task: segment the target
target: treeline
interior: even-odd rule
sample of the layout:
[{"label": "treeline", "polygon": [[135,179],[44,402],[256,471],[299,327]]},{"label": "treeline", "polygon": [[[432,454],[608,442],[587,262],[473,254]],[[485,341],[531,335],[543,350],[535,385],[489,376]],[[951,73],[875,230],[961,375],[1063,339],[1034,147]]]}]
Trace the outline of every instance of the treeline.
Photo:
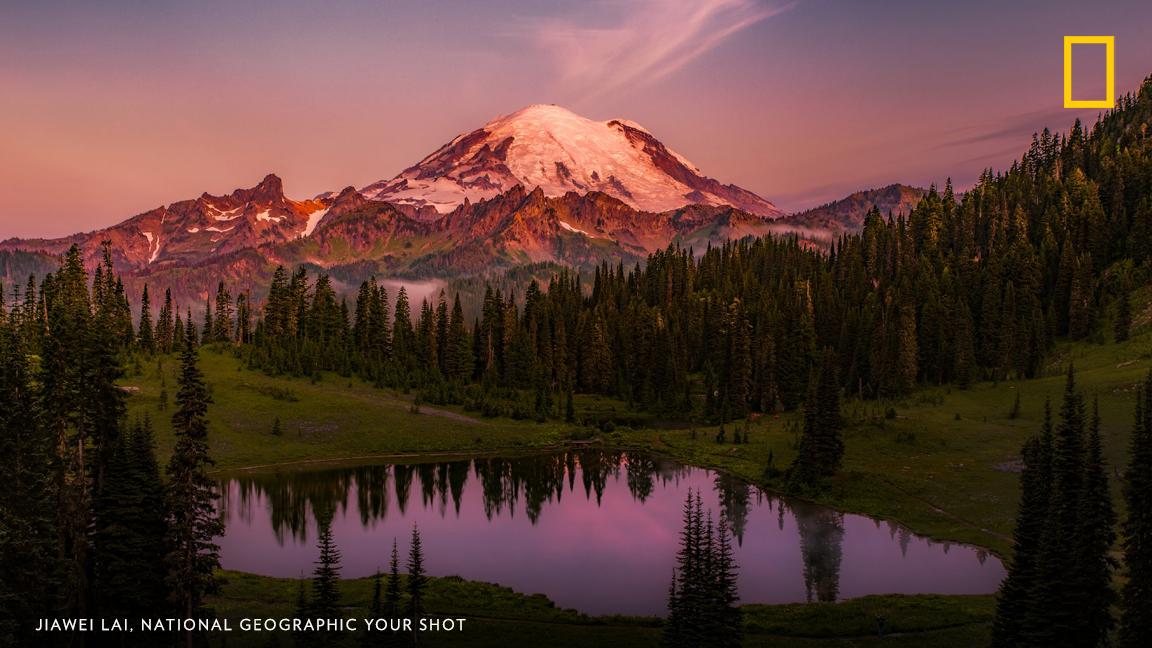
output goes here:
[{"label": "treeline", "polygon": [[[1008,574],[999,591],[992,645],[1008,647],[1084,647],[1112,645],[1114,633],[1122,647],[1148,646],[1152,641],[1152,414],[1152,372],[1139,391],[1128,466],[1124,476],[1123,490],[1127,513],[1121,528],[1123,556],[1127,571],[1119,597],[1114,586],[1114,573],[1120,565],[1112,554],[1117,537],[1117,524],[1102,447],[1098,405],[1089,412],[1070,371],[1056,423],[1048,406],[1040,432],[1026,442],[1022,451],[1021,498],[1014,536],[1014,550]],[[1113,609],[1120,608],[1118,633]]]},{"label": "treeline", "polygon": [[[173,422],[176,444],[163,480],[154,450],[150,421],[126,421],[125,395],[116,382],[122,375],[123,349],[136,344],[120,279],[113,274],[108,253],[90,283],[77,249],[72,248],[59,271],[50,275],[9,308],[0,308],[0,482],[0,627],[0,645],[83,645],[82,635],[34,633],[39,618],[154,618],[170,615],[191,618],[205,614],[203,596],[215,590],[214,570],[219,566],[214,538],[223,531],[214,511],[215,485],[205,474],[210,464],[205,416],[210,397],[197,366],[195,326],[186,327]],[[116,640],[122,645],[154,645],[162,638],[125,634]]]}]

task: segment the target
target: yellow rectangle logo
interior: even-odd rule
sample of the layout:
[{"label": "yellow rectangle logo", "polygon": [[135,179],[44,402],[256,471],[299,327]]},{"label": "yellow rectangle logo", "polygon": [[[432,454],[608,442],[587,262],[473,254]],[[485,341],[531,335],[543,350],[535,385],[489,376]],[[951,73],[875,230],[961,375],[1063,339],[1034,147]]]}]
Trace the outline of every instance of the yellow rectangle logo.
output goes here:
[{"label": "yellow rectangle logo", "polygon": [[[1115,107],[1114,76],[1114,36],[1064,36],[1063,60],[1064,80],[1064,108],[1101,108],[1110,109]],[[1106,52],[1106,98],[1099,100],[1074,100],[1072,93],[1072,50],[1074,44],[1101,44],[1105,46]]]}]

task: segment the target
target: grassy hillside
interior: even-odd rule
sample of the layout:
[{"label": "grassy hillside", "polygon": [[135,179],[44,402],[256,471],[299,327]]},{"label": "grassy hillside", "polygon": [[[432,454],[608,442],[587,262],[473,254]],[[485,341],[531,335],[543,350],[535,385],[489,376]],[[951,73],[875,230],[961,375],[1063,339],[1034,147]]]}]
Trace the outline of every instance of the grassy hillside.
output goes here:
[{"label": "grassy hillside", "polygon": [[[379,390],[357,379],[342,379],[329,373],[316,384],[307,379],[274,378],[242,368],[242,363],[227,351],[201,350],[201,366],[211,390],[213,402],[209,409],[212,454],[222,469],[304,461],[437,452],[468,452],[549,446],[559,442],[566,430],[564,425],[504,420],[482,420],[451,410],[421,405],[414,413],[411,397],[389,390]],[[177,357],[162,357],[131,368],[123,383],[130,393],[129,418],[150,416],[156,428],[159,455],[166,458],[172,447],[170,419],[176,391]],[[162,394],[168,392],[169,409],[161,409]],[[281,436],[273,435],[274,422],[280,419]]]}]

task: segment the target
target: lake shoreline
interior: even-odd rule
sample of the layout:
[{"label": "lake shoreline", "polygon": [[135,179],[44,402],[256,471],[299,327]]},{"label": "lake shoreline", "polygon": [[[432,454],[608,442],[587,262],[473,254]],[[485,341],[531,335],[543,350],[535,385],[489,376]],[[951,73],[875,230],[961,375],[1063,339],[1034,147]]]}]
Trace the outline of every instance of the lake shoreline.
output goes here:
[{"label": "lake shoreline", "polygon": [[218,541],[224,567],[275,577],[293,578],[313,558],[316,511],[327,511],[342,553],[344,574],[364,578],[379,567],[379,549],[416,526],[424,533],[427,552],[442,557],[433,574],[496,582],[527,592],[542,592],[561,604],[588,614],[654,615],[664,611],[667,575],[677,550],[675,540],[685,496],[702,496],[705,508],[727,518],[746,600],[766,605],[889,594],[991,594],[1003,578],[1002,562],[983,548],[957,543],[939,543],[904,526],[765,491],[732,474],[619,445],[583,443],[543,452],[406,455],[367,461],[332,461],[220,475],[227,532]]},{"label": "lake shoreline", "polygon": [[[728,475],[742,480],[772,497],[787,498],[833,509],[843,513],[866,516],[875,520],[897,524],[924,538],[982,549],[1003,561],[1007,555],[996,547],[920,530],[898,518],[848,506],[842,502],[816,497],[786,493],[753,479],[729,466],[708,462],[701,462],[665,448],[654,447],[650,444],[627,442],[614,442],[599,439],[591,441],[572,441],[528,448],[522,446],[498,447],[474,450],[453,450],[418,452],[399,452],[342,457],[308,459],[217,469],[209,472],[211,476],[218,478],[236,475],[297,469],[385,464],[401,462],[420,463],[498,457],[513,458],[586,448],[598,448],[608,450],[639,451],[660,458]],[[955,518],[946,510],[932,506],[941,515],[953,518],[974,530],[998,536],[997,532],[978,526],[961,518]],[[1010,538],[1003,536],[1001,540],[1010,543]]]}]

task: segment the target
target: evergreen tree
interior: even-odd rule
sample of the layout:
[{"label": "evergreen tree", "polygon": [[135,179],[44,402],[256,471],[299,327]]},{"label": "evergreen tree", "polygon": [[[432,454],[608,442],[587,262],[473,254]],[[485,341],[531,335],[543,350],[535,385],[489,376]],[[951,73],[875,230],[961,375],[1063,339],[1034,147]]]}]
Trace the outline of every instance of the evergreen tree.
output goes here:
[{"label": "evergreen tree", "polygon": [[451,380],[464,382],[470,380],[473,372],[474,360],[472,356],[471,344],[465,322],[459,294],[455,296],[448,327],[445,363],[445,376]]},{"label": "evergreen tree", "polygon": [[901,305],[896,320],[898,329],[896,334],[897,344],[897,358],[893,393],[901,395],[910,393],[915,386],[919,370],[918,348],[915,311],[911,305]]},{"label": "evergreen tree", "polygon": [[419,644],[419,620],[425,615],[424,598],[428,580],[425,572],[422,545],[418,528],[414,524],[412,534],[408,560],[408,571],[406,585],[408,598],[407,611],[407,617],[413,621],[413,644]]},{"label": "evergreen tree", "polygon": [[702,578],[701,551],[702,514],[690,488],[685,501],[679,549],[676,558],[677,567],[674,572],[669,593],[668,612],[664,635],[664,644],[670,648],[693,646],[698,643],[704,630],[700,621],[702,595],[700,590]]},{"label": "evergreen tree", "polygon": [[176,338],[174,330],[174,316],[179,315],[175,311],[172,302],[171,293],[171,289],[166,289],[164,301],[159,314],[156,326],[155,333],[157,348],[161,353],[171,353],[174,349],[174,342]]},{"label": "evergreen tree", "polygon": [[448,358],[449,352],[449,313],[445,293],[441,289],[435,314],[434,337],[436,348],[435,354],[438,362],[438,367],[441,374],[447,376],[450,362]]},{"label": "evergreen tree", "polygon": [[211,329],[207,319],[204,331],[206,338],[210,330],[212,340],[218,342],[231,342],[234,329],[234,308],[231,294],[222,281],[218,285],[216,294],[215,313],[211,321]]},{"label": "evergreen tree", "polygon": [[797,287],[788,312],[789,324],[783,328],[783,339],[776,346],[779,352],[778,367],[778,387],[780,398],[784,407],[790,409],[800,406],[804,399],[805,383],[810,377],[814,344],[814,327],[812,313],[808,305],[806,288]]},{"label": "evergreen tree", "polygon": [[55,477],[57,467],[53,451],[53,436],[39,423],[33,374],[20,325],[10,319],[0,323],[0,417],[0,481],[4,486],[0,493],[0,580],[0,632],[13,645],[33,645],[44,641],[44,637],[33,632],[38,618],[55,609],[62,577],[59,558],[62,547],[55,510],[59,484]]},{"label": "evergreen tree", "polygon": [[715,545],[713,576],[713,604],[716,609],[715,615],[716,626],[711,639],[711,644],[719,648],[739,648],[743,643],[743,622],[741,609],[737,604],[739,600],[737,580],[737,566],[734,559],[730,535],[732,530],[729,518],[722,514],[717,529],[717,539]]},{"label": "evergreen tree", "polygon": [[252,338],[252,321],[251,298],[250,294],[246,292],[237,296],[236,301],[236,316],[235,339],[242,344],[251,342]]},{"label": "evergreen tree", "polygon": [[1116,597],[1112,587],[1113,573],[1113,561],[1109,554],[1115,541],[1115,518],[1107,473],[1102,454],[1098,403],[1094,402],[1088,429],[1084,481],[1080,507],[1080,538],[1079,555],[1074,565],[1080,574],[1072,586],[1082,598],[1077,627],[1077,637],[1081,638],[1081,645],[1107,645],[1114,624],[1111,609]]},{"label": "evergreen tree", "polygon": [[1152,582],[1152,371],[1138,391],[1127,467],[1124,474],[1123,491],[1127,514],[1122,526],[1122,543],[1127,575],[1122,591],[1118,644],[1124,648],[1134,648],[1152,643]]},{"label": "evergreen tree", "polygon": [[1046,403],[1043,425],[1040,434],[1029,439],[1022,449],[1023,467],[1020,479],[1021,496],[1013,539],[1013,552],[1007,575],[999,591],[993,631],[993,646],[1009,648],[1029,644],[1029,639],[1038,624],[1044,624],[1047,611],[1038,607],[1036,595],[1041,583],[1039,556],[1051,507],[1050,496],[1052,484],[1051,467],[1053,434],[1050,405]]},{"label": "evergreen tree", "polygon": [[[340,606],[339,577],[341,554],[333,540],[331,529],[333,511],[328,507],[317,511],[318,540],[317,547],[319,555],[315,565],[311,582],[311,596],[304,608],[305,618],[316,620],[338,619],[343,616]],[[340,640],[340,633],[322,629],[299,634],[297,638],[298,644],[318,647],[331,645]]]},{"label": "evergreen tree", "polygon": [[384,611],[389,617],[396,618],[401,614],[402,585],[399,568],[398,547],[396,539],[394,538],[390,559],[389,568],[384,599]]},{"label": "evergreen tree", "polygon": [[172,346],[171,350],[175,352],[182,353],[185,347],[185,344],[189,337],[179,312],[176,312],[173,328]]},{"label": "evergreen tree", "polygon": [[[386,575],[378,573],[374,584],[373,611],[374,616],[391,619],[400,619],[405,611],[402,605],[404,587],[400,573],[397,541],[394,538],[389,563],[389,569]],[[409,645],[413,639],[399,632],[387,630],[383,635],[371,632],[364,634],[364,646],[400,646]]]},{"label": "evergreen tree", "polygon": [[1044,542],[1043,573],[1039,587],[1049,616],[1037,639],[1050,642],[1055,645],[1076,635],[1076,627],[1084,600],[1082,594],[1071,589],[1077,581],[1072,577],[1081,544],[1081,528],[1079,518],[1082,503],[1085,459],[1084,429],[1085,409],[1082,396],[1076,388],[1074,371],[1069,367],[1064,396],[1060,411],[1060,419],[1055,429],[1053,449],[1053,466],[1052,510]]},{"label": "evergreen tree", "polygon": [[[181,356],[181,370],[176,398],[177,410],[171,419],[176,442],[167,470],[169,477],[165,501],[169,517],[167,547],[168,580],[176,612],[186,618],[195,618],[200,612],[204,596],[218,591],[219,584],[213,572],[219,568],[219,548],[213,540],[224,531],[223,523],[215,512],[216,482],[206,473],[214,463],[209,454],[206,412],[211,399],[198,364],[195,328],[189,324]],[[192,646],[193,632],[185,633],[186,645]]]},{"label": "evergreen tree", "polygon": [[406,370],[414,366],[416,349],[415,344],[415,335],[411,320],[409,301],[405,287],[401,286],[398,292],[393,320],[392,331],[391,354],[398,366]]},{"label": "evergreen tree", "polygon": [[130,434],[119,437],[106,473],[104,485],[95,501],[93,555],[97,612],[106,617],[155,617],[164,613],[167,594],[164,569],[166,522],[162,484],[154,452],[150,423],[146,420],[135,424]]},{"label": "evergreen tree", "polygon": [[1085,433],[1086,413],[1082,396],[1076,387],[1074,373],[1070,366],[1058,423],[1053,436],[1048,517],[1041,535],[1036,581],[1027,604],[1028,613],[1019,620],[1007,618],[998,621],[999,625],[1025,629],[1024,646],[1078,646],[1097,645],[1104,640],[1112,623],[1109,609],[1114,596],[1111,590],[1111,565],[1108,552],[1114,538],[1113,516],[1100,449],[1098,416],[1094,414]]},{"label": "evergreen tree", "polygon": [[804,427],[796,457],[789,471],[789,482],[792,487],[800,490],[817,486],[822,479],[832,475],[839,470],[844,450],[843,442],[839,436],[843,425],[839,409],[839,386],[836,374],[835,360],[831,350],[826,350],[819,371],[814,375],[804,413]]},{"label": "evergreen tree", "polygon": [[137,342],[140,349],[146,353],[151,354],[156,352],[156,346],[151,313],[149,296],[147,284],[145,284],[141,295],[140,318],[137,337]]},{"label": "evergreen tree", "polygon": [[167,597],[166,573],[164,567],[168,518],[165,506],[165,488],[155,450],[154,434],[150,418],[145,414],[142,422],[135,426],[128,439],[127,450],[133,470],[133,491],[139,502],[137,534],[141,566],[136,573],[141,599],[150,598],[151,610],[165,609]]},{"label": "evergreen tree", "polygon": [[690,490],[685,501],[680,542],[668,598],[668,617],[664,625],[663,644],[672,648],[694,648],[701,647],[734,648],[740,646],[742,641],[741,611],[737,606],[736,564],[733,558],[727,518],[722,516],[719,526],[713,526],[711,514],[705,515],[699,494]]},{"label": "evergreen tree", "polygon": [[[33,308],[42,321],[34,325],[41,352],[35,406],[13,414],[13,420],[32,415],[37,424],[11,439],[17,452],[31,452],[41,435],[52,440],[56,455],[40,469],[51,475],[54,502],[44,510],[54,511],[59,535],[57,560],[62,568],[65,613],[86,616],[94,599],[92,541],[93,505],[100,497],[120,439],[125,394],[116,383],[123,374],[119,355],[135,338],[122,284],[113,272],[110,247],[104,245],[103,262],[96,271],[91,295],[78,246],[71,246],[59,271],[42,282],[39,303]],[[33,394],[15,381],[15,403]],[[23,375],[26,360],[13,358],[14,378]],[[28,355],[24,340],[14,339],[12,351]],[[29,487],[28,476],[18,470],[16,474]],[[36,492],[25,493],[35,502]],[[10,337],[16,330],[4,326]],[[22,502],[14,510],[23,511]]]}]

